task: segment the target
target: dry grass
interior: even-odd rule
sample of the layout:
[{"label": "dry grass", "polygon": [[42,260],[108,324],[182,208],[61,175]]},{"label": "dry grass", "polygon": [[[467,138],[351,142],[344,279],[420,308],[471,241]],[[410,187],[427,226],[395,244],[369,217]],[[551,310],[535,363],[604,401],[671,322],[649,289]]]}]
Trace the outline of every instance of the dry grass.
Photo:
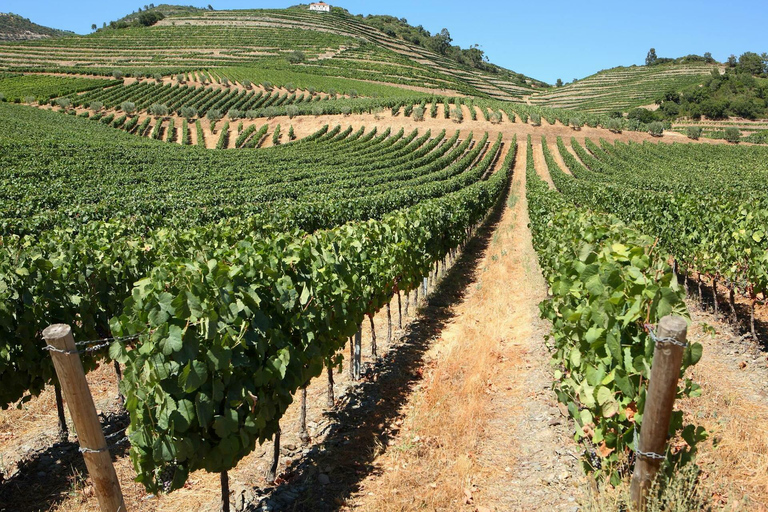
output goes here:
[{"label": "dry grass", "polygon": [[692,378],[702,386],[703,392],[701,397],[682,402],[681,406],[690,421],[703,425],[709,433],[709,439],[701,446],[697,461],[702,469],[701,484],[712,496],[714,508],[727,510],[745,510],[768,511],[768,419],[768,403],[754,386],[754,382],[764,382],[766,372],[763,368],[743,369],[723,354],[723,345],[725,336],[721,334],[717,340],[703,333],[701,324],[694,322],[691,334],[705,345],[704,357],[692,372]]},{"label": "dry grass", "polygon": [[[459,306],[455,323],[449,327],[428,356],[430,360],[428,372],[421,387],[412,398],[402,431],[396,442],[377,463],[385,472],[362,491],[374,493],[375,499],[361,501],[358,506],[362,510],[393,511],[421,509],[434,510],[454,510],[460,507],[466,489],[472,491],[476,452],[482,439],[487,418],[491,414],[489,384],[500,358],[499,337],[508,327],[504,287],[489,285],[504,279],[504,262],[492,263],[486,260],[481,279],[474,287],[466,302]],[[494,252],[498,241],[494,239],[489,252]]]}]

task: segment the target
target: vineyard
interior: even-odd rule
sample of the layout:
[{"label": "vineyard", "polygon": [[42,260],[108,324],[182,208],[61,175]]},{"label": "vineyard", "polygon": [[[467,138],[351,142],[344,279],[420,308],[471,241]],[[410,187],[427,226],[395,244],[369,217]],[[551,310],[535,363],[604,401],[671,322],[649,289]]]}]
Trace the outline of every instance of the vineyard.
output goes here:
[{"label": "vineyard", "polygon": [[[0,44],[0,322],[0,512],[124,510],[287,510],[632,511],[768,510],[768,435],[768,364],[765,341],[768,330],[768,153],[765,121],[666,119],[652,123],[616,113],[652,103],[662,94],[697,84],[720,64],[671,63],[611,69],[558,88],[488,63],[475,67],[393,28],[432,35],[397,18],[354,16],[337,7],[325,16],[302,8],[232,11],[153,5],[91,33]],[[148,13],[165,13],[143,27]]]},{"label": "vineyard", "polygon": [[[408,89],[415,87],[437,92],[448,91],[507,100],[530,94],[533,88],[524,77],[511,79],[473,69],[464,69],[454,61],[404,40],[397,40],[343,12],[335,12],[326,17],[319,17],[302,9],[279,10],[203,11],[171,15],[153,26],[101,30],[89,35],[0,45],[0,70],[66,72],[109,75],[117,68],[124,73],[140,75],[165,74],[237,66],[240,74],[258,81],[271,80],[277,85],[306,81],[310,76],[321,83],[333,76],[338,90],[371,88],[371,83]],[[302,56],[296,61],[287,60],[291,53]]]},{"label": "vineyard", "polygon": [[653,104],[659,96],[670,90],[679,90],[687,86],[701,83],[710,73],[714,66],[705,64],[677,64],[672,63],[651,67],[622,67],[605,70],[557,89],[537,93],[531,96],[530,101],[536,105],[583,110],[587,112],[606,113],[613,111],[626,111],[632,108]]}]

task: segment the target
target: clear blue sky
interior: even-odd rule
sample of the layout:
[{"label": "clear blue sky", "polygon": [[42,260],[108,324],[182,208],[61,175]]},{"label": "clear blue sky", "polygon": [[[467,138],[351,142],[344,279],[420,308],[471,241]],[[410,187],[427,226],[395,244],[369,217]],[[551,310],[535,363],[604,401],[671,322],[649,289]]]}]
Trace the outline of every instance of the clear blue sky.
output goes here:
[{"label": "clear blue sky", "polygon": [[[709,50],[718,61],[725,61],[730,54],[739,55],[745,51],[768,52],[768,11],[765,0],[719,1],[705,0],[652,0],[644,2],[619,2],[615,1],[579,2],[561,0],[516,2],[496,0],[483,2],[450,0],[393,0],[377,2],[357,0],[343,0],[336,4],[355,14],[387,14],[407,19],[412,25],[422,25],[432,33],[448,28],[456,44],[466,47],[477,42],[494,63],[551,83],[560,78],[567,82],[575,78],[582,78],[600,70],[620,65],[642,64],[649,47],[655,47],[659,57],[676,57],[692,53],[701,54]],[[109,0],[80,0],[75,2],[55,1],[2,0],[0,11],[19,14],[43,25],[84,34],[90,32],[90,24],[114,20],[146,4],[142,1]],[[300,1],[278,1],[206,0],[202,3],[180,0],[180,4],[204,7],[210,2],[215,9],[280,8],[296,4]]]}]

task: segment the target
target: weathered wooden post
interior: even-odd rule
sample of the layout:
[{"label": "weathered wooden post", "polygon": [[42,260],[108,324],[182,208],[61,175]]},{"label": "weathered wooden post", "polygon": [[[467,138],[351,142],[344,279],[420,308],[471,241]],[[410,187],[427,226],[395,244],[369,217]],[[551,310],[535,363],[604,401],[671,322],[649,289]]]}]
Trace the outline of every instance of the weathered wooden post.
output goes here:
[{"label": "weathered wooden post", "polygon": [[631,483],[631,496],[635,512],[644,512],[648,492],[665,457],[667,437],[679,380],[681,366],[686,345],[687,321],[680,316],[666,316],[659,321],[649,383],[647,392],[639,441],[636,451],[636,461]]},{"label": "weathered wooden post", "polygon": [[221,497],[220,512],[230,512],[230,505],[229,494],[230,496],[229,483],[228,472],[225,471],[220,473],[221,493]]},{"label": "weathered wooden post", "polygon": [[308,444],[310,440],[310,437],[307,431],[307,389],[306,385],[301,388],[301,396],[299,426],[299,438],[303,444]]},{"label": "weathered wooden post", "polygon": [[358,330],[354,337],[354,347],[353,370],[353,380],[360,380],[362,371],[362,326],[361,324]]},{"label": "weathered wooden post", "polygon": [[327,408],[333,408],[335,404],[334,389],[334,383],[333,370],[329,360],[327,363],[327,375],[328,379],[327,386]]},{"label": "weathered wooden post", "polygon": [[85,376],[70,326],[61,324],[50,326],[43,331],[43,338],[48,343],[56,372],[78,436],[80,447],[102,512],[125,512],[126,508],[118,479],[114,469],[106,441]]}]

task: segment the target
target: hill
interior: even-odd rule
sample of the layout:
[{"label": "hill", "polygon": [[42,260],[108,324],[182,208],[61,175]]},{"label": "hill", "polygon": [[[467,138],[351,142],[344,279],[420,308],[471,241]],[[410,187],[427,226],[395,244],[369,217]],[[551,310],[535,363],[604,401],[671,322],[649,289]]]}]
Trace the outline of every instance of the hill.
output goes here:
[{"label": "hill", "polygon": [[718,69],[720,65],[694,62],[684,63],[672,62],[649,66],[618,67],[602,71],[583,79],[561,87],[533,94],[530,98],[531,103],[537,105],[582,110],[595,113],[606,113],[614,111],[627,111],[632,108],[652,104],[669,90],[680,91],[693,85],[701,84],[710,76],[713,69]]},{"label": "hill", "polygon": [[73,33],[46,27],[33,23],[28,19],[12,13],[0,13],[0,41],[12,41],[35,40],[62,37]]},{"label": "hill", "polygon": [[303,9],[217,11],[193,10],[174,12],[159,7],[142,14],[157,12],[163,16],[149,27],[125,18],[114,25],[126,24],[126,28],[106,28],[86,36],[73,36],[57,40],[55,45],[45,41],[34,41],[5,45],[0,60],[0,68],[13,71],[43,70],[111,74],[115,68],[127,74],[168,74],[216,68],[223,75],[221,68],[237,66],[239,75],[246,76],[253,82],[269,79],[269,72],[288,72],[394,85],[399,87],[442,93],[454,93],[511,100],[530,95],[544,84],[512,71],[488,64],[479,69],[450,58],[452,52],[441,53],[386,32],[339,8],[330,13],[316,13]]}]

